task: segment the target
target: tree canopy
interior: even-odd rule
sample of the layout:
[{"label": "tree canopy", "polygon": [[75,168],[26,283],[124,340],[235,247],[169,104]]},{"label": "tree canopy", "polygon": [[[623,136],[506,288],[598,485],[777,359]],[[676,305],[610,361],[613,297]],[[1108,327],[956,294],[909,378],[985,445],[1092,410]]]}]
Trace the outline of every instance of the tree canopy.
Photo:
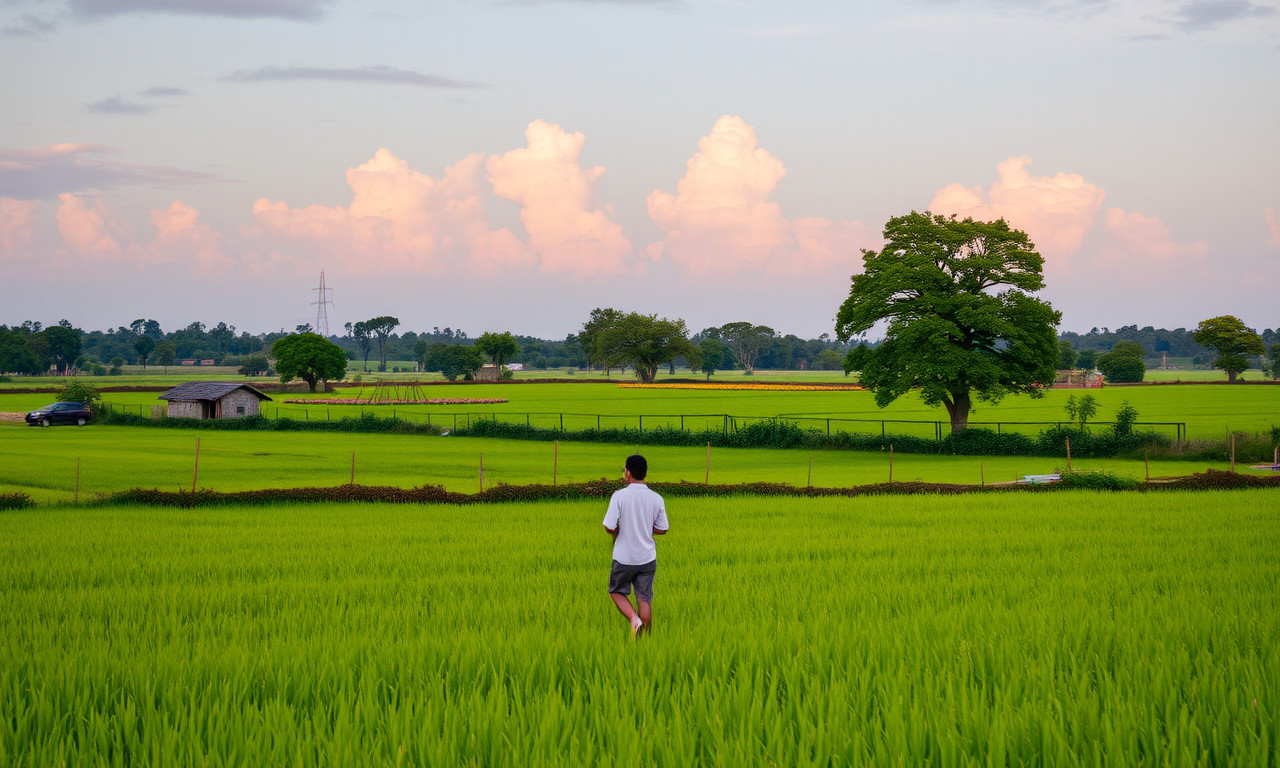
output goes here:
[{"label": "tree canopy", "polygon": [[314,333],[301,333],[287,336],[276,341],[272,347],[272,353],[276,360],[276,369],[283,384],[298,378],[307,382],[312,392],[316,391],[316,382],[321,381],[341,380],[345,374],[347,358],[341,347]]},{"label": "tree canopy", "polygon": [[481,335],[475,342],[475,348],[492,359],[500,372],[507,360],[520,352],[520,345],[510,332],[497,333],[493,332],[488,332]]},{"label": "tree canopy", "polygon": [[688,338],[688,330],[682,318],[673,321],[653,315],[631,312],[599,331],[595,341],[598,355],[606,366],[630,364],[635,367],[637,377],[644,383],[653,383],[658,368],[673,361],[678,357],[684,357],[696,366],[701,352]]},{"label": "tree canopy", "polygon": [[1230,382],[1236,381],[1237,375],[1249,367],[1249,357],[1265,355],[1266,350],[1263,340],[1259,334],[1246,326],[1238,317],[1227,315],[1202,320],[1192,334],[1197,343],[1211,350],[1216,355],[1212,366],[1226,371]]},{"label": "tree canopy", "polygon": [[1043,260],[1026,234],[1000,220],[988,223],[938,216],[926,211],[889,219],[884,229],[885,246],[879,251],[863,250],[864,272],[853,277],[850,294],[838,310],[836,329],[841,341],[866,332],[878,323],[888,321],[884,342],[873,348],[861,344],[846,358],[846,371],[861,370],[861,383],[874,392],[878,406],[884,407],[916,387],[925,403],[946,407],[953,431],[965,430],[974,399],[993,403],[1014,392],[1043,397],[1040,385],[1053,382],[1058,358],[1055,329],[1062,316],[1047,303],[1029,294],[1043,288]]},{"label": "tree canopy", "polygon": [[701,361],[700,370],[706,374],[707,382],[724,361],[725,346],[718,340],[713,338],[704,338],[699,346]]},{"label": "tree canopy", "polygon": [[483,365],[483,354],[474,347],[437,342],[429,347],[425,354],[424,363],[424,370],[441,372],[446,379],[452,381],[461,376],[469,380]]},{"label": "tree canopy", "polygon": [[[398,318],[391,316],[379,316],[368,320],[364,322],[365,329],[375,337],[378,345],[380,364],[379,371],[386,371],[386,341],[391,333],[400,323]],[[366,370],[367,368],[367,357],[366,359]]]},{"label": "tree canopy", "polygon": [[748,322],[733,322],[721,326],[719,330],[721,339],[728,347],[746,372],[753,372],[760,353],[771,341],[777,333],[771,327],[760,325],[753,325]]}]

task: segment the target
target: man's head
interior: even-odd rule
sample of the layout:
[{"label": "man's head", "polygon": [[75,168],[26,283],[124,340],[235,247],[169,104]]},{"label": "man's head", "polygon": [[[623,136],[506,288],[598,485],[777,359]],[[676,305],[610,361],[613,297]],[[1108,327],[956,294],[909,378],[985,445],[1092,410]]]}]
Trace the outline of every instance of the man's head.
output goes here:
[{"label": "man's head", "polygon": [[625,469],[632,479],[638,482],[642,482],[645,478],[647,474],[647,461],[642,455],[636,454],[628,457],[625,463]]}]

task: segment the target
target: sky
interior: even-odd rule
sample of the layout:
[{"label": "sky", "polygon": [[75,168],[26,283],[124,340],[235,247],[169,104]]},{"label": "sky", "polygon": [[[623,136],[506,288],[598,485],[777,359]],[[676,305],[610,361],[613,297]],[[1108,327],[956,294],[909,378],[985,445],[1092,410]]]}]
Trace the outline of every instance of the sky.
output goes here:
[{"label": "sky", "polygon": [[69,321],[86,329],[109,329],[145,316],[174,331],[196,321],[261,333],[316,322],[319,275],[326,274],[329,330],[378,315],[396,315],[403,331],[448,327],[560,338],[577,331],[595,306],[685,319],[691,330],[745,320],[808,338],[830,332],[865,248],[878,249],[886,220],[916,210],[1007,221],[1028,233],[1046,260],[1044,297],[1063,313],[1062,331],[1129,325],[1192,328],[1203,318],[1232,313],[1257,329],[1280,326],[1280,0],[906,0],[878,3],[795,0],[441,0],[426,3],[331,0],[0,0],[0,323]]}]

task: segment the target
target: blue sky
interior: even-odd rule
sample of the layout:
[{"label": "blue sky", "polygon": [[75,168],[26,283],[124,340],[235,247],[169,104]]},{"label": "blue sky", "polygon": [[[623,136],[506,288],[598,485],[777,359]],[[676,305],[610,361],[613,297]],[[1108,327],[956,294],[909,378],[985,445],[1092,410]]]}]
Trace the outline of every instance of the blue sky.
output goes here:
[{"label": "blue sky", "polygon": [[[313,0],[3,0],[0,11],[0,323],[67,320],[94,329],[152,316],[168,328],[225,320],[247,330],[285,329],[314,318],[310,304],[321,268],[334,291],[331,324],[394,313],[408,329],[516,330],[554,338],[575,331],[596,305],[684,317],[693,329],[744,319],[808,337],[827,332],[864,247],[875,247],[886,218],[916,209],[1007,219],[1030,233],[1046,257],[1046,295],[1064,314],[1064,330],[1129,324],[1190,327],[1205,317],[1232,312],[1257,328],[1280,325],[1274,306],[1280,270],[1280,15],[1275,2],[947,2],[513,2],[359,3]],[[31,286],[58,274],[56,297]]]}]

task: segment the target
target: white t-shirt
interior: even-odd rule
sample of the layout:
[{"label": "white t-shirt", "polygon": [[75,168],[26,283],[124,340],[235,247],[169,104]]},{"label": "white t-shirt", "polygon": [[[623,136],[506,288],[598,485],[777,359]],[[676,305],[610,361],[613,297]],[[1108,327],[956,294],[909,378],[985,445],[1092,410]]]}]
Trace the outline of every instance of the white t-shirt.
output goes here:
[{"label": "white t-shirt", "polygon": [[603,523],[608,530],[617,529],[618,533],[613,550],[613,559],[624,565],[644,565],[656,559],[656,548],[653,535],[654,528],[664,531],[669,529],[664,502],[661,496],[642,483],[632,483],[612,495]]}]

